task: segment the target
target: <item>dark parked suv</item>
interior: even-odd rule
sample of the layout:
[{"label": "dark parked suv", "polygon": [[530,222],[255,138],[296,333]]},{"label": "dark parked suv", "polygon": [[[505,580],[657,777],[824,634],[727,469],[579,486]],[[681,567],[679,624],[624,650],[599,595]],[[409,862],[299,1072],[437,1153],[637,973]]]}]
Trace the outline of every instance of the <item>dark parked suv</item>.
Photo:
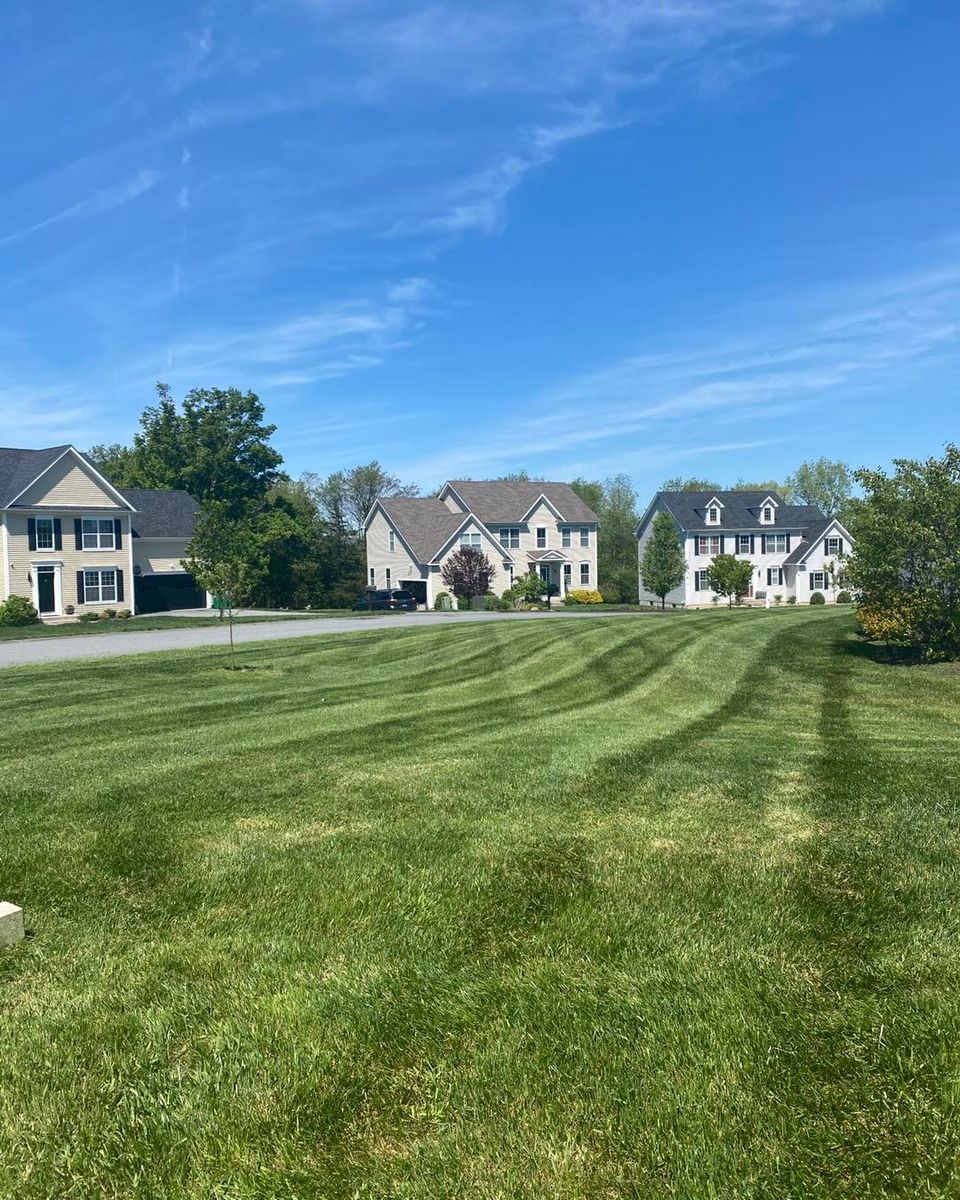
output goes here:
[{"label": "dark parked suv", "polygon": [[360,597],[354,607],[359,610],[415,611],[418,606],[418,601],[412,592],[400,589],[385,589],[381,590],[368,590]]}]

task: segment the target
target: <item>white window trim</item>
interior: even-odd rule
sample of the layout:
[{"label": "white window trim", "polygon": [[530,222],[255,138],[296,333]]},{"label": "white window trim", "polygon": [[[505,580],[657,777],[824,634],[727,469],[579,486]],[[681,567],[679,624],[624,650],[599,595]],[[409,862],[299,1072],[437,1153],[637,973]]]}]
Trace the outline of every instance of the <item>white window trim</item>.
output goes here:
[{"label": "white window trim", "polygon": [[[116,551],[116,529],[113,518],[108,518],[97,516],[81,516],[81,552],[100,553],[107,551]],[[83,527],[87,522],[105,523],[109,522],[111,529],[111,545],[101,545],[99,539],[103,536],[98,527],[96,536],[98,541],[97,546],[89,546],[85,545],[87,535]]]},{"label": "white window trim", "polygon": [[[711,590],[708,585],[708,568],[697,568],[694,573],[694,592],[703,592]],[[702,587],[701,584],[701,576],[702,578]]]},{"label": "white window trim", "polygon": [[579,548],[589,548],[590,544],[589,534],[590,532],[589,527],[580,527],[579,532]]},{"label": "white window trim", "polygon": [[[825,553],[839,555],[843,553],[843,543],[842,538],[838,535],[832,535],[825,538]],[[835,550],[830,548],[831,543],[839,543]]]},{"label": "white window trim", "polygon": [[[579,584],[581,587],[590,585],[590,571],[592,563],[588,562],[580,561],[579,578]],[[587,578],[584,580],[584,568],[586,568]]]},{"label": "white window trim", "polygon": [[561,544],[562,548],[572,548],[572,527],[568,526],[565,526],[560,529],[561,535]]},{"label": "white window trim", "polygon": [[[548,546],[548,532],[546,527],[536,527],[535,531],[536,549],[546,549]],[[543,537],[541,542],[541,533]]]},{"label": "white window trim", "polygon": [[[124,602],[117,600],[117,572],[122,569],[114,565],[104,566],[85,566],[81,568],[84,573],[84,605],[112,605]],[[114,573],[114,599],[102,599],[102,593],[103,589],[102,574],[108,571]],[[94,573],[99,575],[97,589],[99,598],[95,600],[89,598],[87,578],[87,573]]]},{"label": "white window trim", "polygon": [[[827,580],[827,573],[821,569],[817,571],[811,571],[808,576],[809,584],[809,589],[811,593],[815,591],[826,591],[828,587]],[[822,582],[818,583],[816,581],[818,575]]]},{"label": "white window trim", "polygon": [[498,535],[500,546],[506,549],[520,549],[520,527],[499,527]]},{"label": "white window trim", "polygon": [[[35,517],[35,537],[36,545],[35,550],[39,553],[56,553],[56,545],[55,522],[53,517]],[[40,523],[49,524],[50,530],[50,546],[40,546],[39,541]]]},{"label": "white window trim", "polygon": [[[719,541],[720,535],[708,534],[700,534],[696,535],[695,548],[695,553],[699,556],[709,555],[714,556],[720,553],[720,543]],[[715,539],[717,544],[717,549],[700,549],[700,545],[701,539],[708,542]]]},{"label": "white window trim", "polygon": [[396,542],[395,531],[391,529],[392,530],[388,530],[388,546],[390,552],[395,552],[396,546]]},{"label": "white window trim", "polygon": [[721,516],[720,509],[714,505],[707,507],[705,520],[707,525],[721,525]]},{"label": "white window trim", "polygon": [[[787,535],[783,533],[771,534],[764,533],[763,535],[763,554],[776,554],[787,553],[788,549],[787,544]],[[767,543],[767,539],[783,539],[783,544],[782,548],[773,547],[769,548]]]},{"label": "white window trim", "polygon": [[[747,534],[737,534],[737,554],[751,554],[750,544],[751,546],[751,535]],[[744,540],[746,543],[746,548],[742,548],[741,544]]]}]

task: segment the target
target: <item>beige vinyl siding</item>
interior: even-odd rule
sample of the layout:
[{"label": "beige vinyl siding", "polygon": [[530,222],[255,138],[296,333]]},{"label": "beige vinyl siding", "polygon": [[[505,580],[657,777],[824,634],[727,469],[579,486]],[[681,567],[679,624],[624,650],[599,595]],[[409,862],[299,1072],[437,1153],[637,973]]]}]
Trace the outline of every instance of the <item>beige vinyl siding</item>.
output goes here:
[{"label": "beige vinyl siding", "polygon": [[90,470],[80,464],[74,456],[68,453],[44,473],[17,501],[18,508],[41,505],[45,508],[57,505],[103,507],[114,509],[118,506],[117,498],[102,486]]},{"label": "beige vinyl siding", "polygon": [[[87,515],[104,519],[121,517],[123,546],[120,550],[76,550],[74,520],[83,514],[44,508],[42,512],[26,513],[11,511],[7,513],[7,538],[11,593],[31,599],[33,594],[31,579],[33,565],[39,563],[62,563],[62,600],[64,605],[77,605],[77,570],[98,568],[117,569],[124,572],[124,600],[111,606],[132,608],[129,556],[130,515],[119,511],[92,511]],[[35,515],[61,519],[62,550],[29,550],[28,517]],[[89,605],[95,609],[105,605]]]},{"label": "beige vinyl siding", "polygon": [[187,539],[143,539],[135,538],[133,544],[133,559],[135,567],[139,567],[142,574],[162,573],[183,570],[182,562],[186,553]]},{"label": "beige vinyl siding", "polygon": [[400,587],[400,580],[422,580],[427,578],[427,572],[420,564],[416,563],[402,541],[399,533],[395,533],[394,550],[389,549],[389,534],[393,527],[379,509],[372,519],[366,533],[367,579],[369,585],[371,567],[375,573],[374,586],[381,589],[386,587],[386,569],[391,571],[390,587]]}]

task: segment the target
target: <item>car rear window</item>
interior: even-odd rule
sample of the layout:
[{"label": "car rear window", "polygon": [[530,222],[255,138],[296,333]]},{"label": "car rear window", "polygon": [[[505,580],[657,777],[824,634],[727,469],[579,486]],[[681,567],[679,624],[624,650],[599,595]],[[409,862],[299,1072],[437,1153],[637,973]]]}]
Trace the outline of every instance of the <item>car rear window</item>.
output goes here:
[{"label": "car rear window", "polygon": [[393,592],[393,598],[400,600],[407,600],[414,599],[413,593],[403,590],[398,590]]}]

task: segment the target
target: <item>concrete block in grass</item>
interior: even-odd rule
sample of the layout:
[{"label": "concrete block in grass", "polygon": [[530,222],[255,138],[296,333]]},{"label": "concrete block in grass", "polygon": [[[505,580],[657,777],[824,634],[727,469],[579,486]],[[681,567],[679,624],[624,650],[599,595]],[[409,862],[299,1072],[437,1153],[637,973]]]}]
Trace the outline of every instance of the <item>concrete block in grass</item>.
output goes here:
[{"label": "concrete block in grass", "polygon": [[23,909],[9,902],[0,902],[0,948],[14,944],[24,938]]}]

